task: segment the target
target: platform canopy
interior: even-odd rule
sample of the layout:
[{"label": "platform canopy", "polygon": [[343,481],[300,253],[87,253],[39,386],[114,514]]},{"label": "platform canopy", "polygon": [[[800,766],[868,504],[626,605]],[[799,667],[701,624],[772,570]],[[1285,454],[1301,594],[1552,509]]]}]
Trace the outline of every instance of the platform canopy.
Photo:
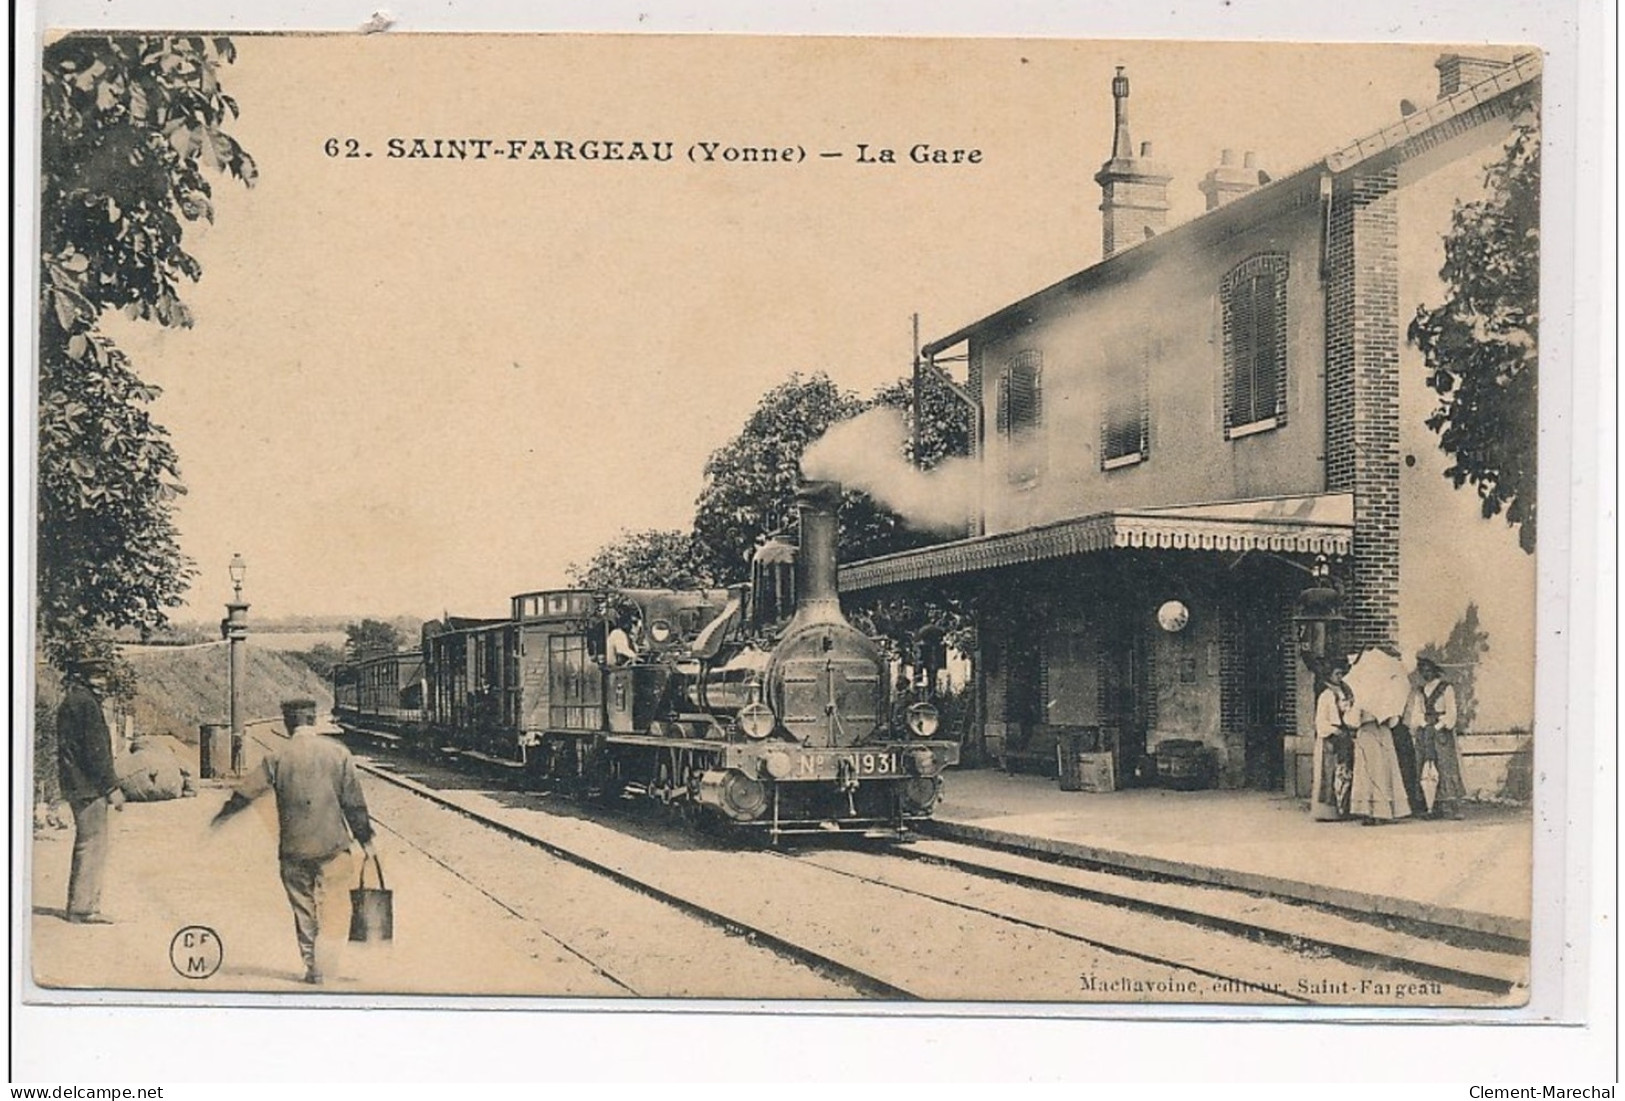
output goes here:
[{"label": "platform canopy", "polygon": [[846,592],[959,575],[1116,549],[1136,549],[1238,552],[1257,551],[1294,555],[1335,557],[1350,554],[1354,527],[1352,494],[1327,494],[1113,511],[882,556],[843,566],[839,572],[839,590]]}]

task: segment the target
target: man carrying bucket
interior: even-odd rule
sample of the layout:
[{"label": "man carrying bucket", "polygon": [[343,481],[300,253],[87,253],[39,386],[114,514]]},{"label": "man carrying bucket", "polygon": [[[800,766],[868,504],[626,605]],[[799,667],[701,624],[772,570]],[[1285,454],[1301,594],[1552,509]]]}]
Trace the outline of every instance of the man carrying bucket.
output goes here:
[{"label": "man carrying bucket", "polygon": [[301,699],[282,702],[283,717],[290,736],[288,742],[263,760],[213,818],[210,826],[217,826],[268,791],[275,792],[278,817],[281,878],[294,914],[296,935],[305,967],[304,982],[318,984],[324,979],[316,950],[327,884],[349,875],[352,837],[361,844],[365,859],[375,859],[370,818],[352,757],[342,743],[317,733],[315,701]]}]

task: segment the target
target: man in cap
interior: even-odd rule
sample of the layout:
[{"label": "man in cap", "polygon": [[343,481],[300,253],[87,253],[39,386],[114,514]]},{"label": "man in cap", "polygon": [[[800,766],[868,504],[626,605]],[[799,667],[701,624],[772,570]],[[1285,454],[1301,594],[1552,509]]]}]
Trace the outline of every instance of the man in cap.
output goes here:
[{"label": "man in cap", "polygon": [[367,859],[374,855],[370,818],[353,759],[342,743],[318,733],[314,700],[287,700],[281,705],[290,740],[275,752],[267,755],[210,822],[215,827],[270,790],[275,794],[278,819],[281,879],[294,914],[295,931],[305,968],[304,982],[321,983],[324,974],[315,949],[330,883],[349,873],[352,838],[360,843]]},{"label": "man in cap", "polygon": [[58,761],[63,797],[69,802],[74,821],[75,834],[65,916],[69,922],[80,924],[107,924],[111,921],[99,912],[108,847],[107,815],[109,807],[121,811],[125,800],[115,771],[110,731],[100,706],[112,660],[107,656],[81,653],[67,664],[64,696],[57,713]]}]

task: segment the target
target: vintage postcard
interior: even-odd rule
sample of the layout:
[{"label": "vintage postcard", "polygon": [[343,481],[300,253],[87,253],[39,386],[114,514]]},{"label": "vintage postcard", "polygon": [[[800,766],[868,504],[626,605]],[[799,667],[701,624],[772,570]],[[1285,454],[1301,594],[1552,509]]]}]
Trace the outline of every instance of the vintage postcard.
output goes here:
[{"label": "vintage postcard", "polygon": [[41,62],[33,799],[22,937],[26,1002],[383,997],[596,1005],[633,999],[1062,1011],[1080,1007],[1517,1012],[1530,1002],[1536,659],[1536,439],[1540,265],[1543,52],[1528,46],[717,36],[73,32],[48,34]]}]

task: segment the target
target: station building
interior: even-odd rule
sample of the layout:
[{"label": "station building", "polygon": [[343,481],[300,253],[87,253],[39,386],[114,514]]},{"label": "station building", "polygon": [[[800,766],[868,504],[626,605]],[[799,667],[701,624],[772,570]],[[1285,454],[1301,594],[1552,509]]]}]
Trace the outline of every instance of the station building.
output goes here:
[{"label": "station building", "polygon": [[1499,60],[1444,56],[1437,101],[1287,176],[1269,181],[1251,159],[1229,155],[1198,184],[1209,202],[1206,214],[1167,228],[1169,174],[1129,135],[1127,76],[1112,81],[1116,127],[1111,155],[1101,168],[1104,260],[924,346],[927,368],[956,355],[969,365],[964,392],[978,414],[973,450],[977,492],[964,539],[851,564],[840,571],[842,592],[977,596],[975,742],[994,761],[1051,761],[1067,733],[1081,733],[1114,754],[1120,783],[1144,773],[1161,744],[1199,742],[1220,787],[1293,788],[1304,783],[1315,682],[1304,661],[1302,598],[1322,565],[1336,586],[1342,649],[1397,645],[1407,660],[1474,618],[1489,644],[1472,662],[1473,731],[1526,739],[1533,715],[1535,565],[1503,517],[1484,518],[1472,486],[1456,489],[1442,474],[1449,460],[1424,422],[1436,403],[1406,329],[1419,304],[1442,301],[1443,242],[1455,203],[1483,197],[1486,165],[1498,159],[1542,71],[1538,55]]}]

